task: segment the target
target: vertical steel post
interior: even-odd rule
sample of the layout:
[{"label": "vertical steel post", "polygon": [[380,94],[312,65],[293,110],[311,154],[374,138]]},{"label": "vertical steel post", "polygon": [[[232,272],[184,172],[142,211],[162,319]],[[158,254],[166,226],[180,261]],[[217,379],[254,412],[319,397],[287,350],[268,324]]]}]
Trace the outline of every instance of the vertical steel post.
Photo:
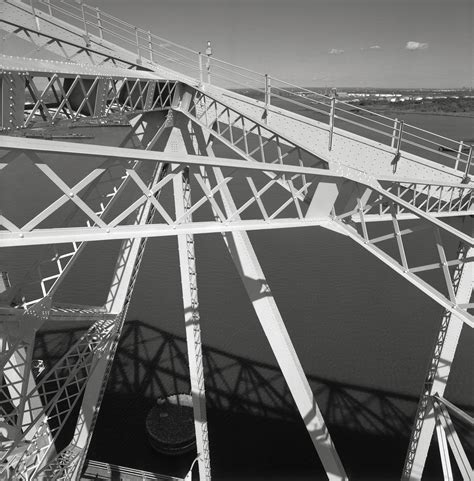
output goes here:
[{"label": "vertical steel post", "polygon": [[[306,427],[311,439],[330,481],[340,481],[348,479],[311,388],[273,296],[250,240],[246,232],[223,233],[224,241],[238,271],[257,316]],[[229,215],[237,210],[235,203],[228,188],[225,184],[220,191],[225,211]],[[224,176],[219,168],[213,168],[218,183],[223,183]]]},{"label": "vertical steel post", "polygon": [[138,28],[134,26],[137,51],[138,60],[140,61],[141,59],[140,51],[139,40]]},{"label": "vertical steel post", "polygon": [[81,0],[81,7],[82,15],[84,26],[84,30],[87,36],[89,35],[88,32],[87,22],[86,17],[85,7]]},{"label": "vertical steel post", "polygon": [[50,0],[45,0],[47,1],[48,9],[48,14],[51,16],[53,16],[51,4]]},{"label": "vertical steel post", "polygon": [[395,146],[396,139],[398,128],[398,122],[399,122],[398,118],[395,118],[394,123],[391,140],[391,148],[394,148]]},{"label": "vertical steel post", "polygon": [[103,29],[101,16],[101,12],[99,8],[96,8],[96,14],[100,38],[103,40]]},{"label": "vertical steel post", "polygon": [[[449,377],[453,361],[464,322],[450,311],[445,311],[426,376],[415,419],[408,448],[402,475],[402,480],[420,480],[422,476],[428,451],[435,427],[434,409],[432,401],[433,395],[443,396]],[[456,283],[456,300],[458,304],[467,304],[470,300],[473,287],[473,265],[465,260],[474,256],[474,248],[468,249],[465,245],[459,248],[458,258],[460,262],[453,275]]]},{"label": "vertical steel post", "polygon": [[399,121],[399,129],[397,141],[397,152],[395,153],[399,154],[400,152],[402,140],[403,133],[404,127],[404,121]]},{"label": "vertical steel post", "polygon": [[269,107],[271,103],[271,79],[269,75],[265,73],[265,97],[264,118],[266,124],[268,121]]},{"label": "vertical steel post", "polygon": [[[106,355],[99,357],[96,368],[87,381],[87,386],[84,392],[81,408],[70,448],[79,449],[81,454],[77,459],[74,469],[75,475],[72,479],[79,479],[93,432],[104,393],[123,326],[143,255],[146,245],[147,238],[137,238],[124,240],[114,270],[112,283],[105,306],[108,313],[116,315],[116,333],[110,341],[109,348]],[[143,225],[150,222],[154,212],[151,202],[147,201],[139,210],[136,217],[136,224]],[[161,166],[143,165],[144,171],[149,174],[152,169],[152,180],[147,184],[150,188],[157,182],[163,172]],[[148,174],[144,178],[149,178]]]},{"label": "vertical steel post", "polygon": [[462,153],[463,148],[464,146],[464,142],[461,140],[459,144],[458,150],[456,158],[455,169],[458,169],[460,160]]},{"label": "vertical steel post", "polygon": [[[178,246],[186,336],[194,417],[200,481],[211,481],[211,471],[206,408],[204,372],[202,350],[197,279],[195,256],[194,236],[189,234],[178,235]],[[188,169],[181,175],[177,175],[173,180],[176,215],[177,219],[186,214],[191,205],[191,194]],[[189,213],[187,221],[192,219]]]},{"label": "vertical steel post", "polygon": [[[209,441],[206,408],[206,399],[200,323],[195,249],[193,235],[177,235],[185,326],[192,399],[193,403],[194,420],[198,458],[199,476],[200,481],[211,481],[211,471]],[[187,216],[187,221],[192,221],[192,216],[187,213],[191,204],[191,189],[189,181],[189,171],[187,170],[173,178],[174,201],[177,218],[183,216]],[[196,148],[197,138],[189,139],[188,126],[175,124],[175,127],[171,133],[165,151],[171,150],[186,153]]]},{"label": "vertical steel post", "polygon": [[203,67],[202,56],[201,52],[198,52],[198,60],[199,72],[200,86],[202,86],[204,81],[203,78]]},{"label": "vertical steel post", "polygon": [[209,40],[207,43],[206,53],[207,57],[206,65],[207,73],[207,79],[209,84],[211,84],[211,62],[212,50],[211,43]]},{"label": "vertical steel post", "polygon": [[148,44],[150,59],[150,61],[154,62],[153,53],[153,42],[152,35],[150,31],[147,32],[148,36]]},{"label": "vertical steel post", "polygon": [[330,112],[329,127],[329,131],[328,150],[330,151],[332,150],[333,134],[334,127],[335,109],[336,100],[335,93],[333,92],[331,97]]},{"label": "vertical steel post", "polygon": [[26,86],[25,77],[17,72],[4,73],[0,82],[0,130],[10,130],[24,125],[25,91]]},{"label": "vertical steel post", "polygon": [[34,16],[36,25],[39,32],[41,30],[40,28],[40,24],[39,19],[37,15],[36,10],[34,6],[34,0],[30,0],[30,4],[32,12]]},{"label": "vertical steel post", "polygon": [[401,121],[399,123],[399,130],[397,138],[397,144],[396,153],[391,163],[392,167],[392,171],[394,175],[395,174],[397,170],[398,163],[400,159],[401,156],[400,151],[401,146],[402,138],[404,123],[405,122]]},{"label": "vertical steel post", "polygon": [[[76,465],[72,468],[75,474],[72,479],[78,479],[85,461],[85,458],[105,390],[107,381],[112,367],[112,362],[118,345],[119,339],[147,242],[147,238],[124,239],[115,267],[112,282],[105,305],[106,311],[116,315],[117,331],[115,336],[110,342],[110,348],[105,356],[99,359],[97,367],[89,380],[85,391],[73,439],[69,448],[81,450],[81,454],[76,461]],[[149,189],[165,175],[167,169],[161,164],[156,166],[143,164],[136,167],[142,178],[149,179],[148,185]],[[147,201],[139,210],[136,215],[136,223],[143,225],[152,221],[154,210],[151,201]],[[144,150],[150,150],[154,148],[155,142],[151,141]]]},{"label": "vertical steel post", "polygon": [[41,446],[50,446],[52,442],[51,433],[44,414],[44,404],[39,393],[35,391],[36,385],[32,369],[32,360],[35,336],[37,332],[48,319],[51,307],[51,297],[46,297],[25,311],[20,311],[14,323],[9,319],[5,323],[0,315],[0,352],[5,356],[2,360],[3,396],[9,391],[12,405],[16,408],[16,426],[8,423],[3,424],[4,436],[13,441],[13,446],[9,446],[4,453],[4,462],[0,468],[0,479],[12,479],[12,477],[2,478],[4,468],[8,469],[9,465],[17,469],[19,460],[12,450],[15,445],[29,443],[34,437],[38,437],[38,427],[44,425],[40,441]]},{"label": "vertical steel post", "polygon": [[472,161],[473,153],[473,149],[472,144],[469,149],[468,155],[468,159],[466,165],[464,176],[465,179],[468,180]]}]

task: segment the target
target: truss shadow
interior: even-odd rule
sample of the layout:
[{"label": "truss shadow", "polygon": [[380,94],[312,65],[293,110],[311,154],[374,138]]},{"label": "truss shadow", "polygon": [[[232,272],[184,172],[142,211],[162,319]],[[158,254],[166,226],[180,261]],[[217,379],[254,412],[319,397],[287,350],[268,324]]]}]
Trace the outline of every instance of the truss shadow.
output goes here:
[{"label": "truss shadow", "polygon": [[[189,392],[190,388],[185,338],[140,321],[126,322],[108,384],[107,392],[140,397],[150,399],[178,392]],[[238,356],[213,347],[203,346],[207,403],[210,409],[271,419],[291,421],[298,419],[298,413],[285,381],[278,367]],[[404,437],[409,435],[418,400],[413,396],[331,380],[309,374],[308,379],[328,425],[342,428],[349,431],[386,437]],[[62,329],[39,332],[34,356],[52,364],[61,354],[58,350],[68,349],[80,333],[81,329]],[[467,443],[466,449],[470,451],[474,449],[473,437],[467,428],[459,427],[459,433]],[[466,411],[473,412],[474,406],[459,406]]]}]

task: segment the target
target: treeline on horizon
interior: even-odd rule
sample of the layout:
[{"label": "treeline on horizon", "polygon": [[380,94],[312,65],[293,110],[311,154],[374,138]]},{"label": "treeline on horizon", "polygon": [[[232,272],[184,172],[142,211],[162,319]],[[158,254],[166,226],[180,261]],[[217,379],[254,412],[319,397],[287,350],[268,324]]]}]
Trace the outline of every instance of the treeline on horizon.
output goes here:
[{"label": "treeline on horizon", "polygon": [[401,102],[395,102],[375,100],[365,98],[355,105],[366,108],[377,110],[409,111],[438,113],[467,113],[474,112],[474,98],[457,98],[435,99],[423,99],[422,101],[408,100]]},{"label": "treeline on horizon", "polygon": [[[352,105],[354,111],[359,107],[376,111],[416,112],[443,113],[474,113],[474,98],[462,96],[463,91],[454,91],[450,92],[450,96],[446,98],[426,98],[429,93],[441,93],[438,91],[429,91],[425,89],[423,92],[424,98],[421,100],[408,100],[391,102],[389,98],[383,97],[362,97],[355,101],[346,98],[338,99]],[[264,101],[265,96],[263,92],[259,90],[250,88],[246,89],[238,88],[240,89],[233,89],[236,93],[240,93],[257,100]],[[298,93],[295,88],[293,95],[287,93],[283,96],[281,92],[278,92],[278,96],[272,97],[272,104],[285,103],[285,96],[300,102],[305,102],[304,97],[298,98]],[[416,96],[419,91],[406,89],[403,93]],[[316,93],[329,94],[321,89],[311,89]],[[305,92],[305,98],[311,101],[312,95]],[[326,103],[325,99],[314,97],[318,100]],[[460,92],[462,95],[455,95]],[[282,97],[279,101],[278,97]]]}]

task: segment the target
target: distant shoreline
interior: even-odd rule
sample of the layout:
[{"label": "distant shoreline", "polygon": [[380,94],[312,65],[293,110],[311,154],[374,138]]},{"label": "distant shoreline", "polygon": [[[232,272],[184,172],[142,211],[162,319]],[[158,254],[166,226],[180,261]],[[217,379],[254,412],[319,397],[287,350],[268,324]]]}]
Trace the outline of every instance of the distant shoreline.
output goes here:
[{"label": "distant shoreline", "polygon": [[[393,116],[397,114],[401,115],[414,114],[419,115],[423,115],[446,116],[451,117],[474,118],[474,112],[432,112],[411,110],[407,110],[407,111],[395,109],[391,110],[372,110],[364,107],[365,111],[369,111],[374,114],[387,115]],[[361,113],[365,113],[361,109]]]}]

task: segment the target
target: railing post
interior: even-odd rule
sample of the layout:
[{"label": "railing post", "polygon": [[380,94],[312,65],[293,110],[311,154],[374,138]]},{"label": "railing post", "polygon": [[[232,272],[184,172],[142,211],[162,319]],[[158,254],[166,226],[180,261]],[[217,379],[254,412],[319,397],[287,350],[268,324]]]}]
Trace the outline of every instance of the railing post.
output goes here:
[{"label": "railing post", "polygon": [[458,169],[459,163],[462,153],[463,148],[464,146],[464,142],[461,140],[459,144],[459,146],[456,158],[455,169]]},{"label": "railing post", "polygon": [[398,128],[398,122],[399,122],[397,118],[395,118],[394,123],[391,140],[391,148],[394,148],[395,146],[396,137]]},{"label": "railing post", "polygon": [[212,50],[211,43],[212,42],[208,41],[206,50],[207,60],[206,64],[207,74],[208,83],[211,84],[211,70],[210,72],[211,66],[211,62]]},{"label": "railing post", "polygon": [[269,75],[265,73],[265,100],[264,113],[264,117],[266,124],[268,121],[269,107],[271,104],[271,79]]},{"label": "railing post", "polygon": [[135,25],[134,29],[135,31],[136,44],[137,50],[138,62],[141,63],[141,58],[140,51],[139,40],[138,29]]},{"label": "railing post", "polygon": [[473,146],[471,145],[469,149],[468,158],[464,174],[463,183],[467,183],[470,182],[470,176],[469,178],[470,169],[472,161],[473,153]]},{"label": "railing post", "polygon": [[153,45],[152,36],[150,31],[148,31],[148,46],[150,55],[150,59],[152,62],[154,61],[153,56]]},{"label": "railing post", "polygon": [[399,121],[399,129],[397,143],[397,154],[401,153],[400,152],[401,145],[404,126],[404,121]]},{"label": "railing post", "polygon": [[204,81],[203,78],[203,67],[202,56],[201,52],[198,52],[198,56],[199,74],[200,86],[202,86]]},{"label": "railing post", "polygon": [[398,124],[399,122],[399,128],[398,132],[397,141],[397,146],[396,153],[391,163],[392,167],[392,173],[395,174],[397,170],[398,163],[400,159],[401,156],[400,151],[402,139],[404,125],[404,121],[398,121],[398,118],[397,120]]},{"label": "railing post", "polygon": [[86,16],[84,4],[83,4],[82,0],[81,0],[80,5],[81,3],[81,8],[83,20],[84,26],[84,30],[86,34],[86,36],[88,36],[88,32]]},{"label": "railing post", "polygon": [[46,1],[48,8],[48,14],[51,16],[53,16],[52,9],[51,5],[50,0],[46,0]]},{"label": "railing post", "polygon": [[334,124],[335,112],[336,96],[334,90],[331,94],[330,114],[329,123],[329,133],[328,150],[331,151],[332,149],[333,136]]},{"label": "railing post", "polygon": [[103,40],[103,29],[101,16],[101,12],[99,8],[96,8],[96,13],[98,25],[99,33],[100,38]]},{"label": "railing post", "polygon": [[34,8],[33,0],[29,0],[31,1],[29,2],[32,10],[32,12],[35,18],[35,21],[38,31],[40,31],[40,24],[39,19],[37,15],[35,7]]}]

